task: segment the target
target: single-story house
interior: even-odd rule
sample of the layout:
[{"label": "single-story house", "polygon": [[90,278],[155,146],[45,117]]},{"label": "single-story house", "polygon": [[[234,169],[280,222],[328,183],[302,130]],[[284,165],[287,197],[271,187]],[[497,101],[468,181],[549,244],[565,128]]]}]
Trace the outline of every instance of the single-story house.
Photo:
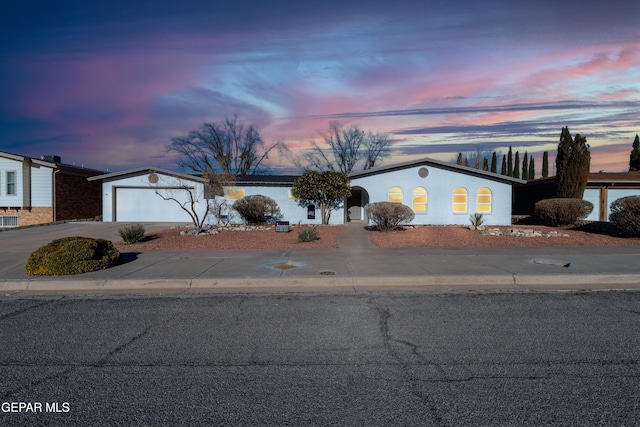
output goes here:
[{"label": "single-story house", "polygon": [[[476,169],[429,159],[421,159],[350,174],[352,195],[346,199],[344,207],[331,213],[330,224],[340,224],[350,220],[368,221],[365,208],[370,203],[384,201],[402,203],[412,208],[416,214],[412,224],[469,224],[469,214],[483,213],[486,225],[511,225],[512,185],[525,183],[522,180]],[[138,222],[190,222],[190,217],[181,206],[190,207],[193,200],[194,211],[201,215],[205,212],[206,200],[213,201],[221,207],[219,215],[211,215],[206,222],[215,223],[219,221],[237,223],[242,219],[229,208],[234,201],[246,196],[260,194],[274,199],[280,208],[283,219],[292,223],[321,224],[321,216],[314,206],[301,206],[291,193],[292,186],[296,176],[262,175],[241,176],[233,186],[225,188],[225,197],[216,197],[205,193],[204,181],[201,177],[150,167],[145,167],[92,177],[88,180],[102,182],[103,221]]]},{"label": "single-story house", "polygon": [[64,220],[94,218],[101,215],[102,204],[100,183],[90,182],[86,178],[103,174],[104,172],[61,163],[60,156],[43,156],[39,159],[2,152],[0,152],[0,227],[13,227],[38,224]]},{"label": "single-story house", "polygon": [[[589,221],[608,221],[611,203],[620,198],[633,195],[640,195],[640,172],[599,172],[597,173],[590,173],[584,193],[583,199],[591,202],[594,206],[592,213],[585,219]],[[536,202],[549,198],[557,197],[555,177],[548,177],[534,180],[514,186],[514,215],[531,215]]]}]

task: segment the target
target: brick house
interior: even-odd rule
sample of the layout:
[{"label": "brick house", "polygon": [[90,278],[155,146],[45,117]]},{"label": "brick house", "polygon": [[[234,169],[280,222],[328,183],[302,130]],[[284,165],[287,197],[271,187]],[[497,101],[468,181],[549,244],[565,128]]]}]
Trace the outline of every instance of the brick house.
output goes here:
[{"label": "brick house", "polygon": [[43,156],[37,160],[29,157],[0,152],[0,227],[13,227],[46,223],[64,220],[94,218],[101,215],[102,208],[101,193],[101,184],[87,180],[88,177],[99,175],[103,172],[61,163],[60,156]]}]

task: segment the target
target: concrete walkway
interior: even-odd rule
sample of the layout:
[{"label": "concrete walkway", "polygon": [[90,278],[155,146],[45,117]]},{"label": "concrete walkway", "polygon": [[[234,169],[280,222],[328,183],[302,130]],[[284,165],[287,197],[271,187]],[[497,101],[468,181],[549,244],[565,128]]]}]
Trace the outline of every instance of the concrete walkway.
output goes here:
[{"label": "concrete walkway", "polygon": [[[71,294],[168,292],[175,293],[277,291],[313,292],[336,291],[363,292],[393,290],[428,291],[477,290],[527,290],[640,289],[640,246],[619,247],[513,248],[416,248],[382,249],[371,244],[363,223],[351,223],[339,240],[339,248],[317,249],[239,250],[221,251],[163,251],[123,252],[121,264],[109,269],[75,276],[53,277],[28,277],[24,270],[24,263],[32,251],[56,238],[75,235],[98,237],[119,240],[117,232],[123,223],[67,223],[0,232],[0,294],[31,293],[60,293]],[[168,228],[172,224],[144,224],[148,232]]]}]

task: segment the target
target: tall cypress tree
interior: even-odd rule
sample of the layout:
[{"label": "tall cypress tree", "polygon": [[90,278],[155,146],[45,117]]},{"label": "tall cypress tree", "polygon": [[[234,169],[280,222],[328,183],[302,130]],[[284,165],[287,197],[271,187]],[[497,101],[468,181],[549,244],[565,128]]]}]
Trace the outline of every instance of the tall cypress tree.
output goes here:
[{"label": "tall cypress tree", "polygon": [[556,177],[557,197],[562,198],[582,198],[588,180],[590,167],[590,156],[589,147],[586,142],[586,138],[577,134],[572,138],[570,133],[568,127],[564,127],[561,134],[556,161]]},{"label": "tall cypress tree", "polygon": [[529,160],[528,180],[534,180],[535,178],[535,165],[534,158],[532,155]]},{"label": "tall cypress tree", "polygon": [[514,164],[513,167],[512,176],[515,178],[519,178],[520,170],[519,151],[516,151],[515,156]]},{"label": "tall cypress tree", "polygon": [[524,180],[528,179],[528,167],[529,169],[528,160],[528,154],[526,151],[523,158],[522,167],[521,179],[522,178]]},{"label": "tall cypress tree", "polygon": [[633,148],[630,155],[629,172],[636,171],[640,171],[640,139],[637,133],[633,142]]},{"label": "tall cypress tree", "polygon": [[507,175],[509,176],[513,176],[513,157],[511,145],[509,148],[507,160],[508,167],[507,168]]},{"label": "tall cypress tree", "polygon": [[493,173],[497,173],[497,156],[495,150],[492,154],[491,164],[490,171]]},{"label": "tall cypress tree", "polygon": [[483,163],[483,170],[485,171],[489,171],[489,163],[487,158],[485,157],[484,156]]},{"label": "tall cypress tree", "polygon": [[548,153],[546,150],[543,154],[542,167],[541,175],[543,179],[544,178],[548,177],[549,173],[548,157]]},{"label": "tall cypress tree", "polygon": [[501,169],[501,175],[507,176],[507,170],[506,155],[503,155]]}]

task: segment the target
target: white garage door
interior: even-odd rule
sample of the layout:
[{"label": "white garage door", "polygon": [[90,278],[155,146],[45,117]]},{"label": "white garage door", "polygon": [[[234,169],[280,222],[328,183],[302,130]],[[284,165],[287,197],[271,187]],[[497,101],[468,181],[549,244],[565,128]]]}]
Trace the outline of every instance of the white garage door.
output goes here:
[{"label": "white garage door", "polygon": [[[115,189],[115,216],[114,220],[120,222],[191,222],[189,215],[177,205],[176,201],[164,200],[156,193],[154,189],[142,188],[131,188],[121,187]],[[172,191],[170,195],[184,202],[188,200],[188,196],[184,190]]]}]

